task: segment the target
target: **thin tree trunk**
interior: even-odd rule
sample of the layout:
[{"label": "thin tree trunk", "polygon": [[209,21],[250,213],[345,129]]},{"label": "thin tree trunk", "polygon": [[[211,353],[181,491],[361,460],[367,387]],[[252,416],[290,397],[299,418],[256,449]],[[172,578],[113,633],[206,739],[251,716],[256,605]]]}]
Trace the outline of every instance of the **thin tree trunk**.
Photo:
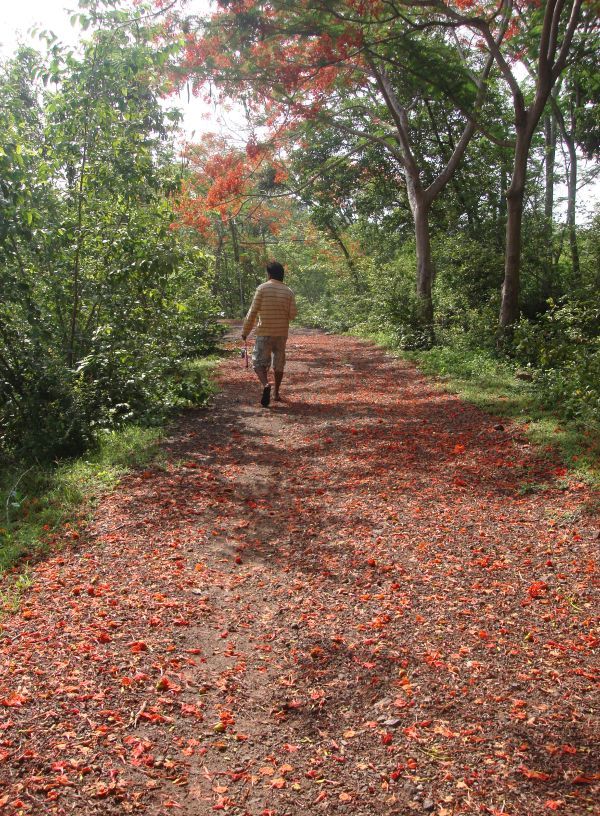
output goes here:
[{"label": "thin tree trunk", "polygon": [[554,264],[553,241],[554,234],[553,223],[555,172],[556,138],[557,132],[555,117],[550,109],[545,117],[544,122],[545,150],[545,180],[544,203],[544,217],[545,251],[544,267],[542,271],[541,294],[544,301],[552,295],[553,268]]},{"label": "thin tree trunk", "polygon": [[77,223],[76,231],[77,236],[71,283],[72,289],[72,302],[67,360],[69,369],[73,367],[75,359],[75,344],[79,314],[80,300],[80,265],[84,239],[83,226],[83,212],[85,177],[86,177],[88,144],[87,143],[87,122],[86,124],[85,141],[83,151],[78,188]]},{"label": "thin tree trunk", "polygon": [[576,219],[577,173],[577,155],[574,140],[568,136],[565,140],[569,154],[569,165],[567,177],[567,225],[571,255],[573,281],[578,284],[581,280],[581,275],[576,225]]},{"label": "thin tree trunk", "polygon": [[555,175],[554,171],[556,147],[556,133],[555,118],[550,111],[545,118],[544,122],[545,144],[545,188],[544,213],[546,224],[550,237],[552,234],[552,225],[554,201],[554,189]]},{"label": "thin tree trunk", "polygon": [[218,296],[219,288],[219,284],[222,279],[222,258],[224,238],[220,220],[217,225],[218,242],[215,254],[215,273],[211,287],[211,292],[214,297]]},{"label": "thin tree trunk", "polygon": [[267,244],[266,238],[265,231],[264,227],[262,227],[261,231],[263,258],[264,265],[266,266],[268,261]]},{"label": "thin tree trunk", "polygon": [[238,277],[240,300],[240,309],[241,317],[244,318],[246,310],[245,310],[243,286],[242,274],[240,260],[239,249],[235,219],[231,218],[229,223],[231,232],[234,257],[234,261]]},{"label": "thin tree trunk", "polygon": [[520,266],[522,218],[528,156],[531,139],[529,129],[522,126],[518,130],[512,179],[511,184],[507,192],[507,213],[504,280],[502,288],[502,300],[499,319],[500,327],[504,329],[516,321],[519,314]]},{"label": "thin tree trunk", "polygon": [[498,249],[502,250],[504,247],[504,241],[506,229],[507,201],[506,197],[507,191],[507,180],[508,174],[504,157],[501,162],[500,175],[500,197],[498,209],[498,218],[496,234]]},{"label": "thin tree trunk", "polygon": [[[75,345],[80,304],[80,276],[81,256],[84,242],[83,219],[83,210],[88,158],[88,154],[90,147],[91,122],[90,113],[90,97],[86,102],[83,136],[83,148],[77,187],[77,207],[76,246],[71,279],[72,303],[67,354],[67,363],[69,368],[73,367],[75,360]],[[93,53],[91,78],[95,79],[94,74],[98,52],[98,44],[96,44]],[[92,99],[95,99],[95,87],[92,86],[90,92]]]},{"label": "thin tree trunk", "polygon": [[223,302],[226,302],[227,315],[232,317],[237,313],[232,292],[232,288],[229,284],[229,264],[227,251],[224,251],[222,261],[224,272],[224,276],[223,280],[227,283],[222,291]]},{"label": "thin tree trunk", "polygon": [[576,208],[578,161],[575,141],[576,121],[577,111],[581,104],[577,88],[570,104],[570,131],[567,130],[563,117],[559,116],[558,120],[562,136],[567,147],[569,158],[569,165],[567,171],[567,228],[571,253],[573,281],[578,285],[581,281],[581,275],[576,225]]},{"label": "thin tree trunk", "polygon": [[561,109],[555,99],[552,100],[555,118],[559,128],[562,139],[567,148],[569,159],[566,163],[567,185],[567,231],[570,245],[573,281],[576,285],[581,282],[581,274],[576,225],[576,209],[578,160],[574,135],[576,128],[576,121],[577,111],[581,103],[576,89],[575,96],[571,97],[570,110],[570,129],[568,129]]}]

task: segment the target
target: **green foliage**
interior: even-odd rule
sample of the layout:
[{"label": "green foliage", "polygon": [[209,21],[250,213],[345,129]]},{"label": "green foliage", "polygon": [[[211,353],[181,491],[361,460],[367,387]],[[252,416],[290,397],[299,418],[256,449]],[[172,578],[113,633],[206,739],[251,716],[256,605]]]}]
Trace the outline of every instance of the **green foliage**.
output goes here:
[{"label": "green foliage", "polygon": [[502,274],[503,254],[492,242],[484,240],[480,237],[473,237],[466,233],[456,232],[452,235],[436,234],[434,244],[434,254],[437,271],[436,284],[437,310],[439,322],[443,324],[453,321],[455,317],[460,318],[465,309],[479,309],[497,295]]},{"label": "green foliage", "polygon": [[212,293],[212,263],[209,254],[188,238],[169,229],[174,217],[170,197],[180,183],[174,160],[172,115],[160,106],[162,54],[141,26],[111,26],[120,12],[111,10],[105,20],[94,11],[96,30],[79,56],[54,42],[46,58],[24,48],[0,68],[0,194],[3,205],[0,217],[0,454],[13,459],[47,461],[77,454],[94,445],[104,431],[134,420],[153,421],[170,407],[205,399],[206,386],[192,385],[186,374],[186,361],[215,347],[218,306]]},{"label": "green foliage", "polygon": [[579,239],[581,258],[581,280],[573,282],[580,287],[587,287],[591,292],[600,290],[600,209],[597,209],[595,216],[589,225],[581,229],[579,235]]},{"label": "green foliage", "polygon": [[[150,466],[162,467],[164,463],[159,445],[162,435],[162,427],[129,424],[117,429],[103,429],[96,432],[94,448],[81,457],[54,465],[41,463],[5,469],[0,475],[0,575],[25,560],[31,561],[43,556],[50,546],[62,546],[79,536],[78,529],[85,524],[89,511],[102,493],[115,487],[121,478],[133,470]],[[179,406],[203,404],[217,390],[211,375],[220,358],[214,355],[184,360],[174,381]],[[5,601],[18,604],[20,583],[18,578]]]},{"label": "green foliage", "polygon": [[[303,325],[342,333],[350,330],[360,320],[362,301],[353,290],[353,284],[347,272],[332,276],[319,260],[313,263],[300,264],[290,270],[289,283],[295,290],[298,309],[298,321]],[[321,291],[316,294],[320,285]]]},{"label": "green foliage", "polygon": [[424,330],[420,314],[420,306],[415,289],[414,280],[414,245],[409,241],[397,255],[393,262],[384,264],[363,263],[363,269],[369,285],[369,308],[357,325],[359,331],[375,334],[391,339],[396,348],[411,349],[427,347],[431,344],[431,336],[428,329]]},{"label": "green foliage", "polygon": [[[526,292],[533,317],[522,320],[502,353],[497,346],[497,319],[502,271],[502,253],[495,242],[485,241],[486,227],[482,225],[480,238],[476,237],[476,230],[435,233],[434,255],[437,272],[434,291],[435,319],[435,345],[431,348],[431,338],[421,332],[414,282],[414,245],[406,240],[395,246],[387,231],[380,232],[372,221],[367,226],[362,222],[342,235],[349,245],[357,233],[366,254],[353,256],[351,273],[345,258],[336,249],[335,242],[317,242],[300,252],[297,245],[290,249],[290,282],[297,291],[302,323],[334,331],[349,331],[375,340],[384,345],[406,351],[430,350],[420,352],[419,360],[435,372],[469,382],[472,390],[480,389],[483,405],[490,410],[501,410],[503,401],[509,398],[517,416],[550,405],[555,416],[566,417],[598,427],[599,416],[599,320],[596,294],[597,286],[598,231],[596,222],[581,231],[582,279],[578,294],[550,308],[542,299],[541,277],[534,274],[534,266],[525,264]],[[554,288],[563,291],[571,283],[564,254],[552,271]],[[532,260],[542,245],[542,236],[528,220],[530,244],[527,254]],[[532,382],[525,384],[514,379],[514,366],[530,366]],[[393,249],[394,261],[384,260]]]},{"label": "green foliage", "polygon": [[516,328],[514,340],[515,353],[518,360],[533,369],[534,382],[543,398],[555,406],[564,416],[594,423],[600,428],[600,308],[596,291],[590,291],[588,298],[575,299],[563,298],[556,304],[551,302],[551,308],[534,322],[522,318]]}]

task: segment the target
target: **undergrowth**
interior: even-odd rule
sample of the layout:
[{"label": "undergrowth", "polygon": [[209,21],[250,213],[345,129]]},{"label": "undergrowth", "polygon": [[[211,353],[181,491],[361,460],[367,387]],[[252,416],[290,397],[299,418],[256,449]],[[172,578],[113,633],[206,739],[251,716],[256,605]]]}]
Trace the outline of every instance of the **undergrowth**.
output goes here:
[{"label": "undergrowth", "polygon": [[134,469],[147,465],[156,458],[161,432],[159,427],[148,428],[137,426],[130,426],[102,435],[94,452],[83,457],[54,466],[37,464],[24,469],[11,469],[3,475],[0,484],[0,495],[2,514],[0,522],[0,575],[10,569],[18,562],[36,560],[48,550],[49,542],[59,530],[68,528],[64,534],[72,539],[78,536],[77,529],[84,521],[95,501],[104,492],[115,486],[124,475]]},{"label": "undergrowth", "polygon": [[[101,495],[116,486],[127,473],[151,465],[159,467],[163,464],[159,445],[167,416],[163,415],[151,426],[130,425],[99,434],[95,448],[83,456],[51,465],[35,463],[10,466],[0,473],[0,577],[10,572],[6,586],[0,594],[0,611],[11,611],[18,603],[20,595],[28,585],[28,565],[42,557],[53,547],[78,539],[80,531]],[[179,408],[203,406],[217,389],[210,375],[220,358],[215,355],[190,361],[186,367],[184,393],[187,397],[181,400]]]}]

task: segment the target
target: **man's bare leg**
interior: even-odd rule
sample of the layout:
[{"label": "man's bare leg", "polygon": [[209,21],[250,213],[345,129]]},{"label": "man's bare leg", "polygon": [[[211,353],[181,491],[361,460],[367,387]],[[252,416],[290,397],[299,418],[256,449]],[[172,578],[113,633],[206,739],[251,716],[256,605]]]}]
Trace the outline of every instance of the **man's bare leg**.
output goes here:
[{"label": "man's bare leg", "polygon": [[279,401],[281,398],[279,392],[283,377],[284,371],[274,371],[275,383],[275,390],[274,399]]},{"label": "man's bare leg", "polygon": [[268,371],[266,367],[255,367],[254,370],[261,384],[265,387],[269,384],[268,379]]}]

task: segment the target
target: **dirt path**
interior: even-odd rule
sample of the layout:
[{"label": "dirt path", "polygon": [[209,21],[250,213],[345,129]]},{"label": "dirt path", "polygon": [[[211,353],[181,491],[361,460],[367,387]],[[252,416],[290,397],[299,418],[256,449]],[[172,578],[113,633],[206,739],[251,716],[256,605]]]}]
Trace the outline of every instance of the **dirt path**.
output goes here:
[{"label": "dirt path", "polygon": [[594,663],[598,531],[585,507],[591,496],[552,461],[540,458],[514,430],[441,391],[412,368],[357,340],[300,333],[290,338],[286,402],[266,411],[258,406],[258,389],[237,358],[222,365],[223,389],[212,411],[183,416],[168,442],[168,468],[135,474],[101,502],[87,544],[55,555],[34,570],[34,584],[17,615],[2,620],[0,645],[0,814],[165,814],[263,816],[487,813],[508,816],[593,814],[598,788],[597,718]]}]

